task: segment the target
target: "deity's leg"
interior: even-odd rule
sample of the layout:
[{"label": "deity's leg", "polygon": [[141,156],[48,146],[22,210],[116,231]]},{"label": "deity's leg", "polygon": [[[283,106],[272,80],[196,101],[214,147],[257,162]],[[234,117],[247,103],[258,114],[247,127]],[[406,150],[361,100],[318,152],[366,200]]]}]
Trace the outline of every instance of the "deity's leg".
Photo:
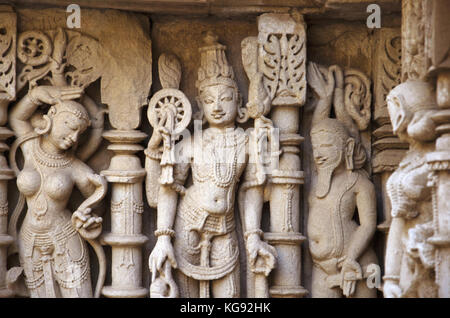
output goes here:
[{"label": "deity's leg", "polygon": [[316,265],[313,265],[312,276],[312,280],[313,282],[311,292],[313,298],[342,298],[342,292],[338,287],[334,288],[329,288],[326,280],[329,275]]},{"label": "deity's leg", "polygon": [[176,270],[175,273],[174,277],[177,285],[179,289],[179,297],[182,298],[199,298],[199,282],[196,280],[187,276],[180,271],[181,270]]},{"label": "deity's leg", "polygon": [[213,298],[240,298],[240,291],[239,268],[239,264],[237,264],[234,270],[229,274],[219,279],[215,280],[211,282],[212,287],[211,290]]}]

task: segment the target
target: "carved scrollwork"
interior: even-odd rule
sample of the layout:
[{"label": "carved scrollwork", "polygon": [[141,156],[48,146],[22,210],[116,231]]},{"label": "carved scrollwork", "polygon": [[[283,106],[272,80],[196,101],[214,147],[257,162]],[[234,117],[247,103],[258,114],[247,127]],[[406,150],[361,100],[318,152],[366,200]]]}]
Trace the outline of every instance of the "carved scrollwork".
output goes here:
[{"label": "carved scrollwork", "polygon": [[36,66],[44,64],[48,62],[53,51],[53,47],[50,39],[47,35],[40,31],[26,31],[19,35],[17,53],[18,58],[22,63],[27,64],[32,66]]},{"label": "carved scrollwork", "polygon": [[370,121],[371,113],[371,92],[370,88],[371,82],[369,78],[363,73],[357,70],[350,69],[345,71],[344,80],[345,85],[344,98],[345,107],[348,113],[357,125],[359,130],[366,130]]},{"label": "carved scrollwork", "polygon": [[[98,41],[88,36],[72,31],[68,31],[61,29],[46,31],[25,31],[19,35],[17,54],[19,59],[24,65],[18,77],[18,90],[21,90],[28,81],[30,89],[37,86],[37,81],[45,78],[55,85],[61,85],[61,79],[55,79],[55,75],[63,74],[65,79],[70,85],[85,88],[100,77],[102,68],[101,48]],[[46,76],[51,72],[52,76]]]},{"label": "carved scrollwork", "polygon": [[0,27],[0,99],[5,99],[10,100],[14,99],[16,90],[15,87],[15,39],[13,31],[11,25],[4,25],[1,22]]}]

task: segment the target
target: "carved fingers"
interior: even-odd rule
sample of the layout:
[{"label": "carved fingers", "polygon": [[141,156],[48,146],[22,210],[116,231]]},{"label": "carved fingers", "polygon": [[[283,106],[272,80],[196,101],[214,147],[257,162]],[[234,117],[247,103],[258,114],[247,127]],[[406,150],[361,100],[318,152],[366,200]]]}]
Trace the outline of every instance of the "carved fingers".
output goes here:
[{"label": "carved fingers", "polygon": [[260,240],[260,238],[256,236],[250,236],[247,242],[247,248],[249,260],[250,267],[253,273],[260,274],[269,275],[271,271],[276,265],[277,252],[274,247]]},{"label": "carved fingers", "polygon": [[346,297],[352,296],[354,293],[356,288],[356,284],[358,280],[362,279],[363,275],[362,274],[362,270],[360,264],[354,260],[346,258],[342,263],[341,276],[341,286],[343,293]]},{"label": "carved fingers", "polygon": [[85,209],[81,210],[80,209],[74,212],[72,216],[72,222],[77,230],[83,229],[88,231],[96,229],[102,225],[102,218],[91,214],[92,211],[90,207]]},{"label": "carved fingers", "polygon": [[31,96],[34,100],[38,100],[43,103],[48,104],[54,104],[62,100],[71,100],[76,99],[81,97],[83,93],[83,89],[78,87],[74,87],[68,86],[64,87],[48,86],[37,86],[30,91]]},{"label": "carved fingers", "polygon": [[333,71],[337,68],[329,67],[327,75],[327,79],[325,80],[324,76],[320,70],[318,65],[316,63],[310,62],[308,65],[307,79],[310,86],[320,99],[324,99],[328,97],[332,96],[334,89],[335,85],[335,81]]},{"label": "carved fingers", "polygon": [[337,65],[333,65],[329,67],[328,77],[328,81],[330,81],[331,77],[330,76],[334,74],[334,78],[336,82],[336,88],[340,88],[343,89],[344,87],[344,75],[341,67]]},{"label": "carved fingers", "polygon": [[156,244],[149,258],[149,268],[152,273],[152,281],[156,280],[156,275],[158,271],[161,271],[166,260],[170,263],[173,268],[177,268],[177,264],[173,247],[170,241],[170,237],[164,236],[160,236],[158,239]]}]

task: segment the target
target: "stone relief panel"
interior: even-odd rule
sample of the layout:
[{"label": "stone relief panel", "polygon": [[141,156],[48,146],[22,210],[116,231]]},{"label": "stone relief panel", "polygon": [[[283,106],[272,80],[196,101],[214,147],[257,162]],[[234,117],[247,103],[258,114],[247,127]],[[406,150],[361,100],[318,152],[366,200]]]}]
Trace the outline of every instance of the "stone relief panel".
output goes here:
[{"label": "stone relief panel", "polygon": [[[387,22],[390,27],[371,32],[362,21],[333,20],[326,23],[313,15],[302,15],[296,10],[226,18],[186,16],[141,15],[128,12],[83,9],[82,29],[66,29],[66,12],[59,9],[16,9],[0,5],[0,297],[22,296],[31,297],[378,297],[419,297],[448,296],[448,219],[447,215],[448,161],[448,65],[441,36],[446,27],[441,0],[404,1],[402,30],[398,27],[399,17]],[[369,287],[369,265],[381,265],[385,285]],[[374,234],[377,228],[389,233],[387,245]]]}]

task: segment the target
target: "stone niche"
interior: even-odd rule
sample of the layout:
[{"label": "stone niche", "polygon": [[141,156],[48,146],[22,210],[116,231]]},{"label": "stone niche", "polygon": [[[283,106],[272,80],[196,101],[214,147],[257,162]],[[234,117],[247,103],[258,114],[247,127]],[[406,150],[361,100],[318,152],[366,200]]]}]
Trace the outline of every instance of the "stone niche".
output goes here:
[{"label": "stone niche", "polygon": [[[243,1],[195,0],[173,1],[80,1],[81,28],[68,29],[66,7],[71,1],[21,1],[0,7],[0,297],[171,297],[177,295],[199,297],[340,297],[344,296],[383,297],[384,259],[391,217],[387,181],[409,146],[394,135],[386,103],[387,93],[402,81],[402,15],[407,10],[401,0]],[[250,117],[234,125],[244,129],[255,128],[278,148],[279,167],[272,170],[258,162],[253,164],[189,166],[173,163],[173,149],[187,140],[174,138],[176,129],[184,126],[194,136],[194,119],[227,90],[216,92],[215,87],[233,89],[221,102],[233,101],[238,107],[238,118]],[[323,182],[313,130],[320,136],[335,128],[336,151],[343,157],[328,177],[328,191],[322,192]],[[67,148],[57,145],[55,154],[45,152],[52,148],[51,132],[56,131],[58,114],[65,112],[75,118],[69,129],[83,133],[89,116],[90,127]],[[254,135],[241,136],[236,129],[234,148],[220,143],[221,129],[210,135],[212,146],[229,154],[245,151],[235,145],[246,145],[250,159],[262,159]],[[381,10],[381,29],[367,27],[367,7],[375,1]],[[215,194],[214,202],[226,201],[228,208],[215,216],[204,207]],[[170,270],[170,254],[172,240],[179,269]],[[363,286],[372,272],[379,284],[366,291]],[[330,122],[330,127],[319,128],[318,117]],[[192,249],[192,255],[180,256],[179,248]],[[432,118],[441,122],[449,115],[445,112]],[[169,257],[155,270],[156,265],[163,254]],[[39,161],[41,156],[50,156],[48,163]],[[233,173],[226,184],[223,175]],[[363,245],[351,241],[354,234]],[[348,187],[340,191],[337,181]],[[14,212],[16,205],[23,210],[21,214]],[[236,262],[227,262],[238,253]],[[23,174],[31,166],[30,177]],[[73,106],[74,100],[86,107]],[[324,239],[334,246],[323,246]]]}]

